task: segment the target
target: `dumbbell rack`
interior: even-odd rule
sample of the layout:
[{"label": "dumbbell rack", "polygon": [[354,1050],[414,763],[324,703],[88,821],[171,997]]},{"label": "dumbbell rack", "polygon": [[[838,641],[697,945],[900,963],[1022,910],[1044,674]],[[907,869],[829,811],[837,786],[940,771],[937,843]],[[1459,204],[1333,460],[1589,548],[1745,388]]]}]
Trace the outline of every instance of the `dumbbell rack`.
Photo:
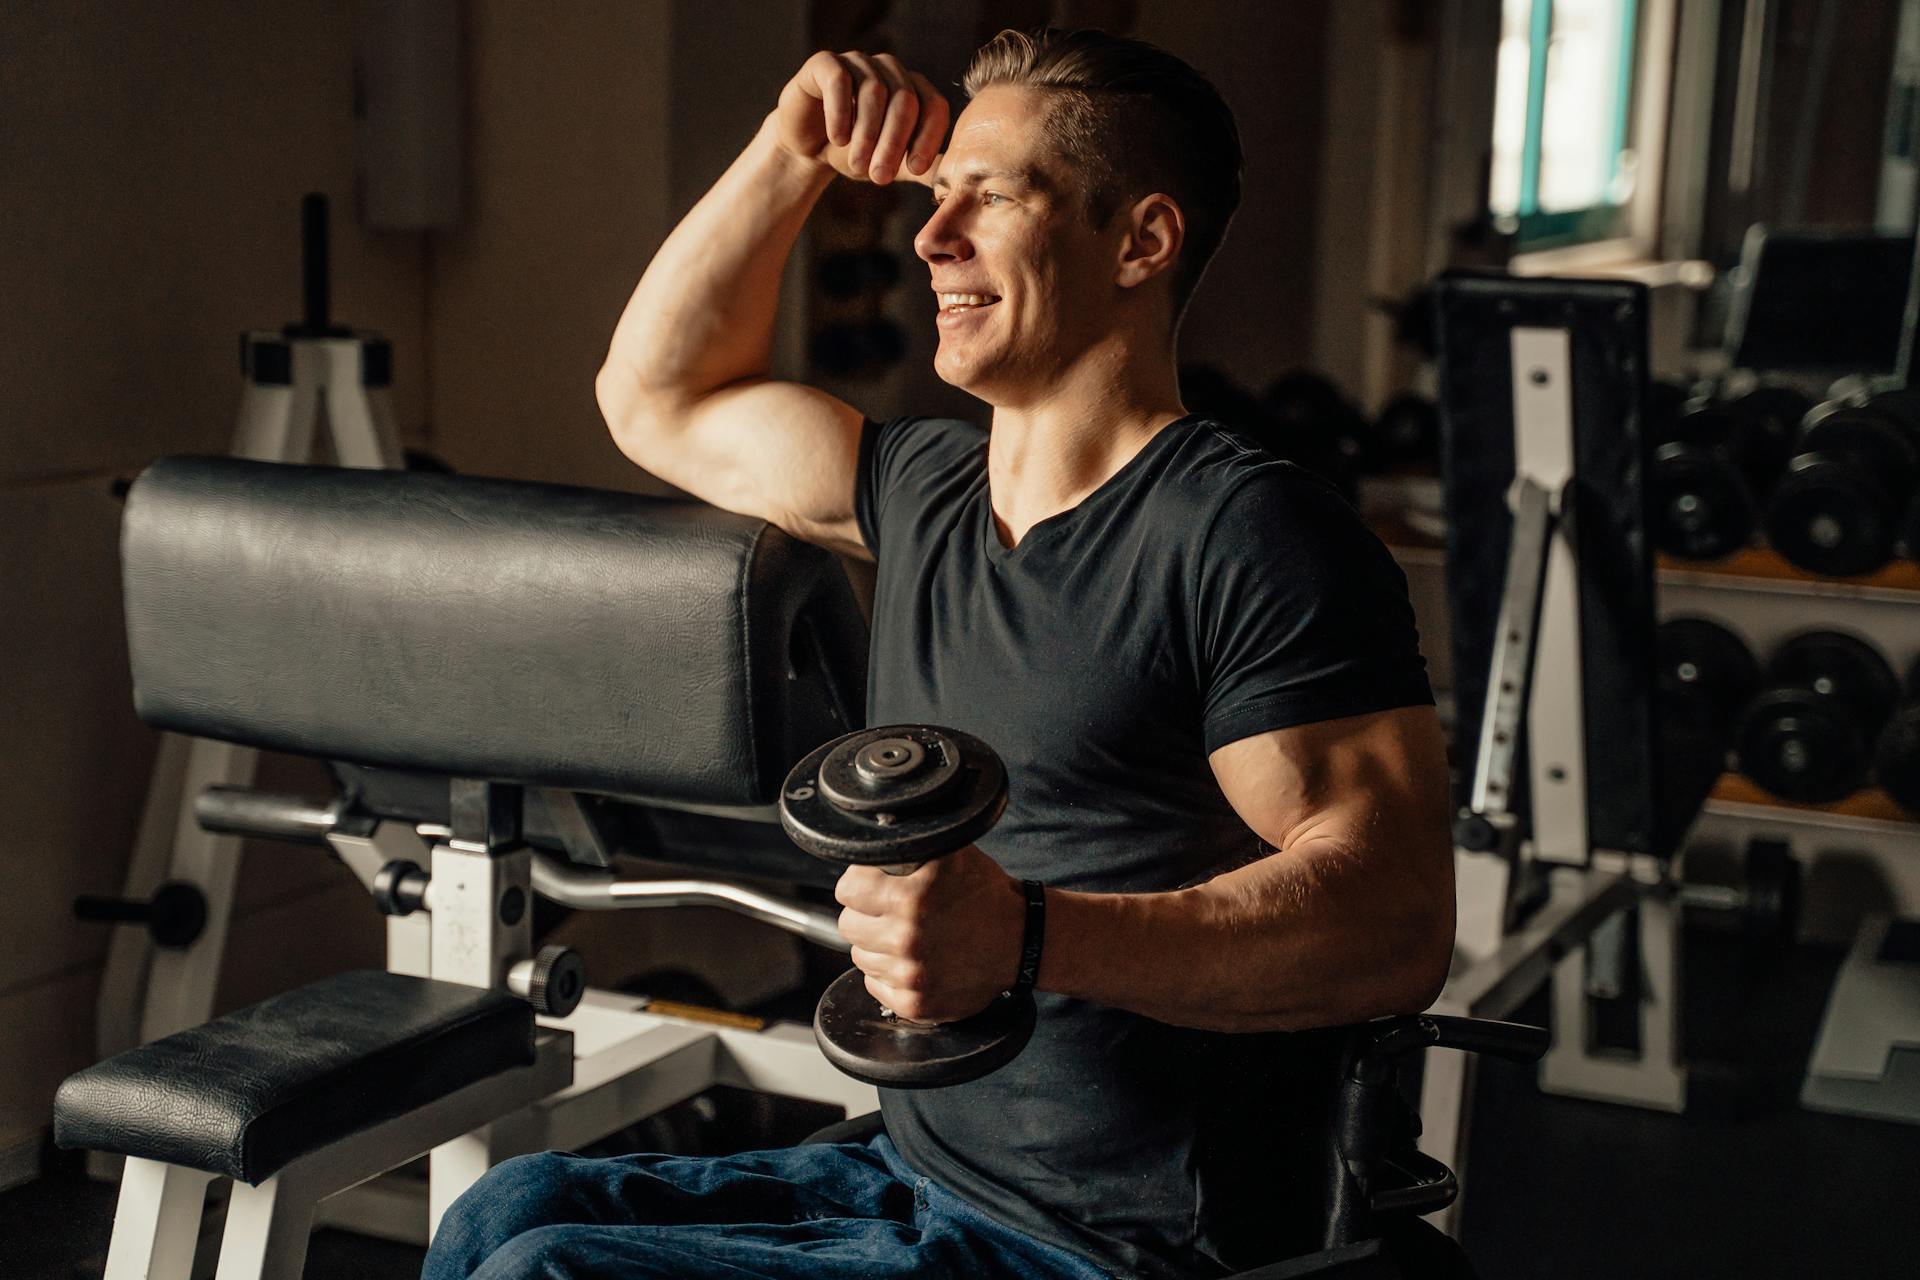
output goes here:
[{"label": "dumbbell rack", "polygon": [[[1754,548],[1712,565],[1677,562],[1661,565],[1659,605],[1662,616],[1707,616],[1738,634],[1756,654],[1765,654],[1786,637],[1814,625],[1855,635],[1871,643],[1900,670],[1920,654],[1920,568],[1899,562],[1863,580],[1821,580],[1787,566],[1772,553]],[[1803,1100],[1816,1108],[1914,1121],[1920,1118],[1910,1084],[1903,1101],[1900,1086],[1920,1048],[1920,996],[1907,965],[1884,966],[1876,958],[1890,925],[1879,910],[1862,920],[1832,908],[1829,895],[1816,892],[1801,935],[1821,942],[1851,942],[1809,1069]],[[1827,875],[1866,883],[1895,916],[1920,914],[1920,820],[1898,809],[1882,792],[1870,790],[1829,805],[1802,805],[1772,798],[1742,777],[1723,776],[1689,835],[1685,859],[1700,870],[1710,870],[1756,839],[1785,840],[1817,886]]]},{"label": "dumbbell rack", "polygon": [[[254,776],[258,752],[234,744],[162,735],[124,882],[123,903],[148,901],[163,883],[197,887],[206,903],[204,931],[184,946],[159,946],[147,929],[118,927],[110,940],[96,1008],[96,1048],[102,1057],[206,1021],[211,1015],[224,952],[240,858],[240,839],[203,831],[194,818],[192,799],[213,785],[246,785]],[[320,425],[324,421],[334,461],[353,468],[399,468],[403,462],[390,404],[391,347],[380,334],[338,327],[330,318],[327,206],[324,196],[308,195],[302,208],[304,318],[279,330],[241,334],[241,363],[245,384],[232,447],[233,456],[276,462],[311,462]]]}]

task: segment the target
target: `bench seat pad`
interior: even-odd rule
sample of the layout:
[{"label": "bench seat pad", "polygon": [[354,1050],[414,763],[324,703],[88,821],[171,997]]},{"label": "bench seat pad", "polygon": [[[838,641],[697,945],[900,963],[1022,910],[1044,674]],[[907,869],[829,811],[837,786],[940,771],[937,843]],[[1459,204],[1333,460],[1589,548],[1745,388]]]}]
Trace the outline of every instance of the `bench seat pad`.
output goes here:
[{"label": "bench seat pad", "polygon": [[534,1023],[531,1005],[503,992],[363,969],[329,977],[109,1058],[66,1079],[55,1100],[55,1139],[59,1146],[146,1158],[257,1184],[301,1156],[499,1072],[534,1061]]}]

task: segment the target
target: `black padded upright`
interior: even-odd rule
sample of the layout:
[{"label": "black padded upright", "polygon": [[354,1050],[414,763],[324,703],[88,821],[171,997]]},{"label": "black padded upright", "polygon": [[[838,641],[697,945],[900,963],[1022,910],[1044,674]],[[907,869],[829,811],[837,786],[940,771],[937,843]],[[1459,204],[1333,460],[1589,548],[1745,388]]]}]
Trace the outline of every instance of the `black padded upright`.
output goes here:
[{"label": "black padded upright", "polygon": [[529,1003],[501,992],[364,969],[326,978],[109,1058],[71,1076],[60,1086],[55,1103],[55,1140],[60,1147],[147,1158],[258,1184],[301,1155],[441,1098],[468,1084],[534,1060],[534,1016]]},{"label": "black padded upright", "polygon": [[867,635],[844,574],[833,557],[764,522],[695,503],[584,489],[458,476],[272,464],[224,458],[160,459],[131,488],[122,533],[125,600],[136,709],[148,723],[180,732],[344,761],[455,776],[722,805],[770,804],[790,764],[820,743],[862,722]]}]

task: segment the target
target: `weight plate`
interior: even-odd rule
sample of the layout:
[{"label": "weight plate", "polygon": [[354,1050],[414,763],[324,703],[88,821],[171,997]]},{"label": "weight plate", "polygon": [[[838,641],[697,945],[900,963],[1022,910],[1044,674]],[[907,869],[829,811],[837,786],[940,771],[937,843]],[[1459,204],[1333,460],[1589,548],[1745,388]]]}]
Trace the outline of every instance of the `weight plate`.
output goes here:
[{"label": "weight plate", "polygon": [[1675,556],[1696,560],[1719,559],[1745,547],[1752,539],[1757,521],[1756,506],[1737,468],[1707,448],[1687,443],[1669,443],[1656,450],[1652,471],[1654,536],[1659,549]]},{"label": "weight plate", "polygon": [[971,843],[991,829],[1004,811],[1008,793],[1004,765],[990,747],[974,736],[934,726],[906,725],[867,729],[824,744],[799,762],[787,776],[779,808],[783,827],[794,842],[813,856],[842,865],[901,865],[926,861]]},{"label": "weight plate", "polygon": [[1025,1047],[1035,1027],[1036,1011],[1031,995],[998,998],[979,1014],[955,1023],[923,1024],[906,1022],[885,1012],[865,988],[863,972],[853,968],[834,981],[816,1007],[814,1030],[820,1049],[833,1066],[856,1079],[878,1087],[907,1089],[951,1086],[978,1079],[1005,1065]]},{"label": "weight plate", "polygon": [[1894,389],[1875,394],[1866,401],[1867,407],[1880,412],[1895,420],[1910,433],[1920,433],[1920,391],[1909,389]]},{"label": "weight plate", "polygon": [[1913,489],[1916,473],[1920,471],[1920,438],[1889,414],[1871,405],[1855,407],[1844,407],[1813,420],[1801,431],[1796,450],[1801,453],[1830,454],[1854,460],[1874,482],[1886,489],[1890,498],[1902,498]]},{"label": "weight plate", "polygon": [[1807,453],[1798,456],[1775,488],[1766,512],[1765,527],[1770,545],[1791,563],[1819,575],[1843,577],[1870,573],[1885,565],[1893,554],[1893,510],[1885,487],[1872,479],[1859,464],[1838,455]]},{"label": "weight plate", "polygon": [[1799,688],[1775,688],[1762,693],[1749,709],[1736,738],[1740,771],[1771,793],[1784,799],[1807,803],[1825,803],[1841,799],[1862,787],[1867,775],[1867,742],[1858,723],[1837,699]]},{"label": "weight plate", "polygon": [[1798,633],[1779,645],[1769,658],[1766,674],[1769,683],[1810,690],[1839,699],[1850,716],[1861,726],[1864,738],[1870,742],[1900,696],[1899,684],[1892,668],[1874,646],[1851,634],[1829,630],[1815,630]]},{"label": "weight plate", "polygon": [[1732,727],[1760,685],[1760,672],[1758,662],[1740,637],[1718,623],[1700,617],[1676,617],[1663,622],[1657,631],[1658,679],[1664,691],[1691,690],[1704,697],[1711,709],[1713,723],[1723,731]]},{"label": "weight plate", "polygon": [[1892,716],[1880,735],[1874,765],[1877,782],[1882,789],[1907,811],[1920,818],[1920,703],[1909,703]]}]

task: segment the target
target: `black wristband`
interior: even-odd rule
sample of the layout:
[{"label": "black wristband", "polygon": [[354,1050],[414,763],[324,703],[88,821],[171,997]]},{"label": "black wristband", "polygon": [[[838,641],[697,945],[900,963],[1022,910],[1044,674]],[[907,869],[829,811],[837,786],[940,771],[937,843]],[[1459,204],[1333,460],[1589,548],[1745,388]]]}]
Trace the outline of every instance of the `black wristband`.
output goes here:
[{"label": "black wristband", "polygon": [[1010,996],[1029,994],[1035,988],[1041,963],[1044,939],[1045,905],[1045,887],[1038,880],[1023,880],[1021,886],[1025,901],[1023,933],[1019,965],[1014,983],[1004,994]]}]

